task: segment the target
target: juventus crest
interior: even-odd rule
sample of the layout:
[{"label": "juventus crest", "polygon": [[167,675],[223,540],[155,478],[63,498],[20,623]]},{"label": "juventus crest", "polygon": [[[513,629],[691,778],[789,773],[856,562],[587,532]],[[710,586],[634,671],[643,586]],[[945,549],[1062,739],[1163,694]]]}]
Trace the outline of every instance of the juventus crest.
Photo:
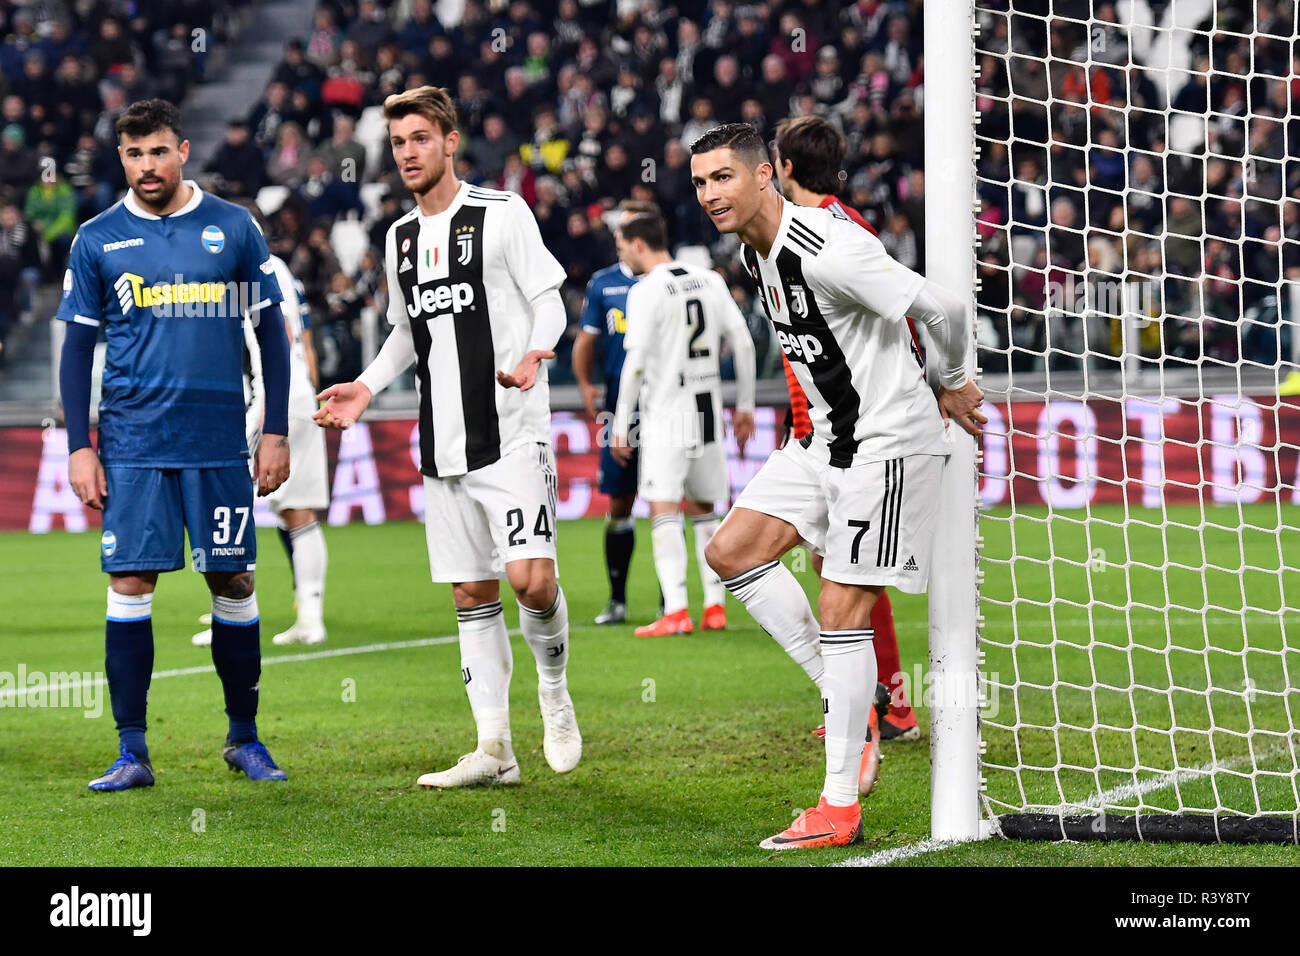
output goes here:
[{"label": "juventus crest", "polygon": [[457,263],[463,266],[467,265],[471,262],[473,255],[473,242],[475,227],[471,225],[458,228],[456,232],[456,243]]},{"label": "juventus crest", "polygon": [[790,286],[790,295],[791,299],[790,304],[791,311],[802,318],[808,315],[808,306],[805,288],[803,285],[796,284]]}]

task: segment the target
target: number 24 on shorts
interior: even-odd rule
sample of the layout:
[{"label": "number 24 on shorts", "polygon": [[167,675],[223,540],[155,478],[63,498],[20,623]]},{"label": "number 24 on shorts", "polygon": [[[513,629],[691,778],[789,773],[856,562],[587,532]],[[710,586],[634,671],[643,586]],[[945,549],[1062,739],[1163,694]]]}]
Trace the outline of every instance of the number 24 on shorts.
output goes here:
[{"label": "number 24 on shorts", "polygon": [[[526,538],[523,534],[525,526],[524,514],[522,508],[512,508],[506,512],[506,519],[509,533],[508,540],[508,546],[515,547],[526,544]],[[533,530],[534,534],[542,537],[549,543],[553,536],[550,519],[546,505],[541,505],[539,509]]]}]

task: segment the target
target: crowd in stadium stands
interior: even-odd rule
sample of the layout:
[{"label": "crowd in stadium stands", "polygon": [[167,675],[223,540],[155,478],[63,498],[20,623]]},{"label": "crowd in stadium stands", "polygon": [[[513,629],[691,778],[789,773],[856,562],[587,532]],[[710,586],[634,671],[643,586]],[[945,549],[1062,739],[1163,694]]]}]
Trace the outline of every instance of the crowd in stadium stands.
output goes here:
[{"label": "crowd in stadium stands", "polygon": [[[1161,90],[1163,75],[1147,68],[1109,2],[1015,0],[1017,15],[1007,16],[1005,0],[978,0],[982,29],[978,47],[977,109],[981,109],[979,179],[981,251],[978,331],[983,368],[990,370],[1078,369],[1086,347],[1090,368],[1113,367],[1121,349],[1121,320],[1107,317],[1128,282],[1139,312],[1165,321],[1137,323],[1135,348],[1147,359],[1275,362],[1289,352],[1287,324],[1299,320],[1277,296],[1279,279],[1300,280],[1300,62],[1293,0],[1217,5],[1218,21],[1204,20],[1191,38],[1188,69],[1170,72],[1168,114]],[[1151,2],[1149,22],[1158,22],[1166,4]]]},{"label": "crowd in stadium stands", "polygon": [[[698,207],[689,179],[689,143],[718,122],[749,121],[770,136],[779,118],[816,111],[841,126],[849,142],[844,198],[866,212],[899,258],[920,268],[923,195],[919,2],[827,4],[811,0],[775,0],[763,4],[633,2],[517,0],[489,5],[469,0],[459,23],[440,24],[429,0],[390,5],[364,0],[355,5],[321,4],[308,35],[290,41],[260,102],[229,126],[225,145],[207,166],[224,195],[254,196],[263,184],[284,186],[290,196],[271,220],[271,243],[303,281],[319,328],[325,381],[351,379],[360,369],[359,317],[364,304],[383,306],[381,247],[386,227],[410,205],[388,152],[381,149],[374,169],[356,138],[358,120],[391,93],[428,82],[452,90],[461,115],[462,147],[455,161],[460,178],[521,193],[533,208],[548,246],[569,271],[563,295],[575,324],[561,346],[552,381],[569,380],[568,353],[587,280],[616,257],[607,213],[623,198],[654,199],[668,217],[673,246],[705,246],[732,280],[733,292],[751,322],[767,374],[779,374],[779,357],[731,254]],[[366,220],[371,249],[348,274],[330,252],[330,225],[335,218],[354,214]],[[389,189],[377,219],[362,207],[361,185],[383,183]]]},{"label": "crowd in stadium stands", "polygon": [[[410,205],[387,148],[369,155],[355,134],[364,112],[391,93],[428,82],[452,90],[463,121],[456,173],[468,181],[519,191],[533,207],[545,240],[569,272],[563,294],[575,323],[589,276],[616,258],[607,213],[624,198],[653,199],[666,211],[674,247],[705,246],[731,279],[733,292],[752,324],[764,372],[779,375],[780,361],[734,257],[734,238],[721,240],[698,207],[689,179],[689,144],[705,130],[721,122],[748,121],[770,136],[781,117],[816,112],[841,127],[849,144],[842,198],[864,212],[893,254],[914,268],[923,268],[921,0],[713,2],[674,4],[657,0],[467,0],[459,23],[439,23],[430,0],[322,2],[306,35],[289,40],[260,101],[230,119],[222,145],[204,165],[200,181],[226,198],[255,198],[265,185],[284,186],[289,196],[270,218],[268,242],[303,282],[317,328],[325,382],[350,379],[361,369],[360,314],[367,304],[383,309],[382,241],[386,227]],[[157,94],[182,102],[187,86],[203,78],[204,61],[187,50],[191,29],[218,26],[229,3],[134,4],[132,17],[114,16],[118,3],[94,4],[91,13],[38,23],[25,8],[5,8],[0,63],[6,84],[0,128],[0,275],[19,274],[28,283],[59,278],[76,225],[115,202],[125,187],[115,149],[114,119],[127,102]],[[371,250],[345,271],[330,244],[333,223],[350,216],[363,222]],[[377,217],[362,203],[361,186],[387,184]],[[0,331],[23,308],[20,292],[13,303],[0,301]],[[568,377],[567,337],[551,379]],[[0,297],[22,285],[0,282]]]},{"label": "crowd in stadium stands", "polygon": [[0,221],[0,366],[6,361],[3,345],[16,321],[33,318],[33,291],[39,283],[60,281],[77,225],[114,203],[125,188],[114,126],[118,113],[131,101],[158,95],[181,102],[192,84],[202,80],[210,52],[225,40],[229,14],[243,4],[225,0],[171,0],[167,2],[0,4]]}]

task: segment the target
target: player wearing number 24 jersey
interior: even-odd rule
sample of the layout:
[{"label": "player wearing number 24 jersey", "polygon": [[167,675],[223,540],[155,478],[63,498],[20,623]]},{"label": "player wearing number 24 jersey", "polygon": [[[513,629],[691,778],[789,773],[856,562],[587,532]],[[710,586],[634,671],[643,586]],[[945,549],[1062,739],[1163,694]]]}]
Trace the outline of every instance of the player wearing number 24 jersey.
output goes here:
[{"label": "player wearing number 24 jersey", "polygon": [[[742,493],[710,544],[707,559],[724,584],[818,685],[826,721],[826,773],[821,799],[789,828],[761,843],[772,850],[851,844],[863,831],[857,780],[877,678],[869,616],[883,585],[917,593],[926,587],[939,473],[951,439],[947,419],[974,433],[985,418],[977,409],[983,397],[964,369],[970,327],[964,302],[891,259],[873,235],[830,211],[796,206],[778,194],[765,141],[748,125],[730,124],[712,129],[692,145],[692,180],[701,206],[722,233],[737,233],[756,293],[808,399],[813,434],[774,453]],[[803,540],[824,553],[819,623],[798,583],[779,558]],[[904,318],[909,314],[926,324],[938,346],[942,385],[938,406],[917,368]]]},{"label": "player wearing number 24 jersey", "polygon": [[424,86],[388,97],[384,106],[394,161],[418,205],[390,228],[385,245],[391,333],[376,359],[355,382],[326,388],[315,421],[327,427],[350,428],[376,394],[415,362],[419,405],[419,447],[429,559],[433,581],[452,583],[460,635],[461,671],[477,727],[477,746],[449,770],[421,775],[417,783],[432,789],[519,783],[522,776],[512,748],[508,701],[512,658],[499,591],[499,579],[506,576],[519,602],[522,632],[536,660],[546,759],[556,772],[568,772],[579,762],[582,742],[566,680],[569,645],[567,607],[556,577],[556,474],[549,439],[549,405],[545,365],[567,322],[559,291],[565,271],[544,246],[533,214],[519,195],[462,183],[450,168],[459,140],[455,108],[445,90]]}]

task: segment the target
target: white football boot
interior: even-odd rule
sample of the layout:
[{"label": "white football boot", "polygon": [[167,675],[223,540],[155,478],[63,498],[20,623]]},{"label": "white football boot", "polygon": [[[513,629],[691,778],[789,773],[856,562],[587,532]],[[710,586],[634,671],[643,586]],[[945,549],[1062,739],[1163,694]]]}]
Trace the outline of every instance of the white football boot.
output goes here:
[{"label": "white football boot", "polygon": [[445,771],[428,773],[418,777],[417,784],[426,788],[443,789],[478,786],[517,785],[522,781],[517,761],[513,756],[506,757],[506,746],[503,740],[485,741],[483,747],[461,757],[455,766]]},{"label": "white football boot", "polygon": [[323,644],[326,640],[326,630],[322,627],[318,629],[309,628],[295,622],[290,628],[275,635],[272,639],[273,645],[282,646],[299,643],[307,645],[316,645]]},{"label": "white football boot", "polygon": [[556,773],[567,773],[578,765],[582,752],[582,740],[577,723],[573,704],[567,690],[555,695],[545,693],[539,686],[539,701],[544,727],[544,754],[548,763]]},{"label": "white football boot", "polygon": [[196,633],[192,636],[192,644],[197,647],[210,647],[212,642],[212,631],[210,628]]}]

